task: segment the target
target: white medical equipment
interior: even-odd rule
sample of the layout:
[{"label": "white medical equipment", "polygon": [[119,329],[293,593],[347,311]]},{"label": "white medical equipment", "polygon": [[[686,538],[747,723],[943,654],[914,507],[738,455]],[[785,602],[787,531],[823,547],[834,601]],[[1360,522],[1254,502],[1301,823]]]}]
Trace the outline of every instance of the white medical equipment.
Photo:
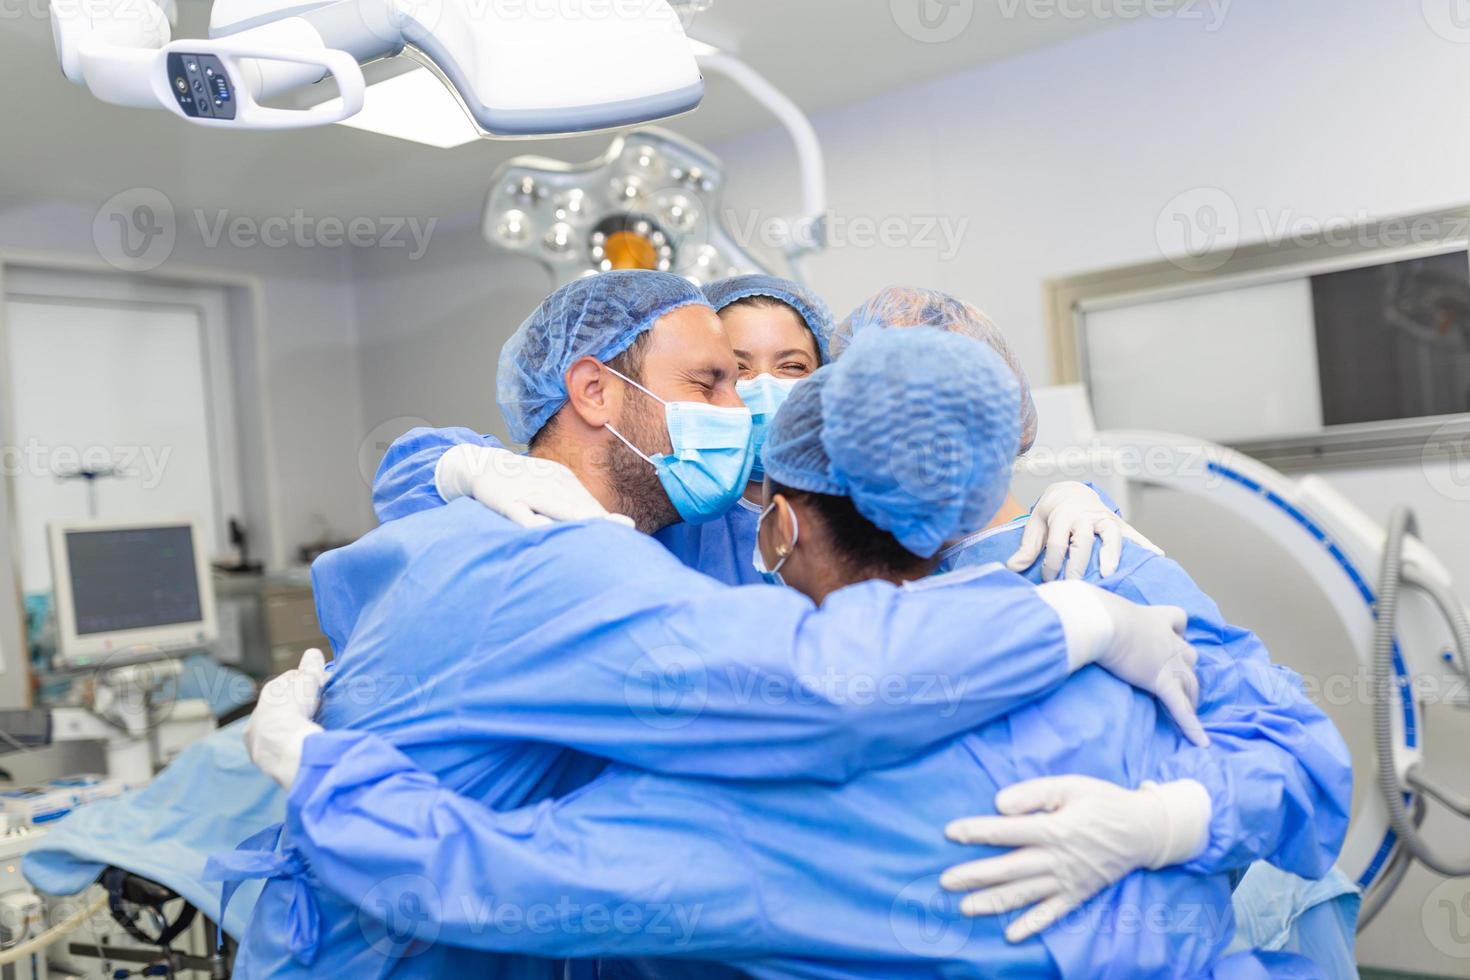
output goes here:
[{"label": "white medical equipment", "polygon": [[[0,829],[0,953],[15,949],[43,934],[47,925],[45,901],[31,886],[20,870],[21,861],[26,851],[45,835],[45,830],[23,825],[8,825]],[[14,976],[18,980],[44,980],[49,974],[45,950],[38,950],[35,955],[26,954],[0,965],[6,977]]]},{"label": "white medical equipment", "polygon": [[211,570],[201,545],[198,523],[188,520],[139,522],[59,522],[48,527],[58,629],[58,657],[67,664],[83,666],[105,657],[112,663],[127,652],[198,648],[213,641],[218,635]]},{"label": "white medical equipment", "polygon": [[[1237,521],[1260,531],[1319,589],[1342,627],[1356,661],[1351,673],[1316,677],[1318,701],[1329,711],[1365,699],[1372,709],[1377,782],[1362,775],[1356,782],[1352,818],[1338,866],[1366,892],[1361,929],[1396,887],[1412,856],[1447,874],[1470,874],[1470,852],[1447,857],[1431,851],[1418,836],[1416,813],[1426,796],[1470,818],[1470,803],[1435,782],[1423,768],[1423,694],[1426,686],[1451,691],[1467,674],[1470,640],[1465,607],[1453,596],[1449,574],[1419,540],[1405,537],[1406,519],[1396,514],[1389,533],[1318,477],[1293,480],[1238,452],[1191,437],[1140,431],[1095,432],[1081,385],[1036,391],[1043,426],[1035,449],[1017,467],[1021,495],[1056,479],[1089,479],[1110,493],[1128,515],[1141,494],[1160,489],[1207,500],[1223,512],[1211,522]],[[1273,658],[1290,667],[1303,650],[1274,645]],[[1190,557],[1179,556],[1195,573],[1205,573]],[[1361,766],[1368,761],[1360,751],[1354,761]],[[1225,542],[1234,529],[1227,527],[1221,533]]]},{"label": "white medical equipment", "polygon": [[[348,118],[362,109],[366,85],[360,65],[407,52],[438,74],[483,134],[500,137],[555,135],[639,124],[692,110],[702,99],[703,81],[680,21],[666,0],[570,5],[544,0],[500,4],[453,0],[222,0],[211,9],[210,38],[173,39],[166,12],[151,0],[51,0],[51,19],[58,57],[66,77],[104,101],[125,106],[164,108],[199,125],[245,129],[278,129],[325,125]],[[341,98],[306,109],[273,108],[267,101],[329,76],[336,82]]]},{"label": "white medical equipment", "polygon": [[644,129],[616,138],[602,157],[579,165],[538,156],[517,157],[503,164],[493,176],[483,218],[484,238],[497,247],[538,258],[550,268],[558,285],[595,272],[633,268],[673,271],[700,285],[728,276],[765,270],[752,254],[750,237],[780,251],[795,279],[803,279],[803,257],[825,247],[826,186],[822,150],[810,121],[794,103],[740,59],[697,43],[699,65],[727,76],[773,113],[790,135],[796,150],[802,188],[802,215],[763,219],[757,211],[732,224],[722,205],[723,165],[712,152],[683,137],[658,129]]},{"label": "white medical equipment", "polygon": [[[225,977],[229,974],[214,925],[192,911],[174,892],[116,868],[106,870],[99,885],[69,897],[39,895],[21,870],[25,854],[46,841],[48,827],[14,824],[0,830],[0,976],[17,980],[45,980],[49,977],[103,980],[122,975]],[[174,935],[165,932],[176,923],[183,925]]]},{"label": "white medical equipment", "polygon": [[105,739],[108,745],[108,775],[138,786],[184,746],[215,729],[215,721],[206,701],[176,697],[182,668],[176,654],[201,648],[218,637],[213,582],[196,521],[57,522],[48,527],[57,622],[57,672],[70,674],[85,704],[53,709],[54,740]]}]

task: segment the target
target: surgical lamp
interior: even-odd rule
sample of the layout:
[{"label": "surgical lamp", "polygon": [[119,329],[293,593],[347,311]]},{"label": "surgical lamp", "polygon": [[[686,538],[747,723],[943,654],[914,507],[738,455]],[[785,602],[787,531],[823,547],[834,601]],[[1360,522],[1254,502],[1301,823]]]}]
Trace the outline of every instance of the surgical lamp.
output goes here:
[{"label": "surgical lamp", "polygon": [[723,226],[718,212],[723,181],[720,162],[698,145],[667,132],[646,128],[618,137],[604,155],[582,166],[529,155],[509,161],[497,171],[484,215],[484,235],[493,245],[541,259],[552,271],[558,285],[580,277],[614,269],[653,269],[676,272],[699,284],[761,267]]},{"label": "surgical lamp", "polygon": [[[765,268],[727,225],[721,207],[723,168],[718,158],[698,144],[661,129],[642,129],[618,137],[601,157],[578,165],[538,156],[519,157],[506,162],[494,174],[484,213],[483,233],[492,245],[541,260],[552,272],[557,284],[612,269],[652,269],[675,272],[698,284]],[[804,215],[774,219],[766,228],[775,244],[779,244],[794,278],[803,279],[802,257],[825,246],[825,180],[821,148],[811,124],[798,107],[740,60],[694,41],[701,66],[726,74],[776,115],[794,140],[801,172]]]},{"label": "surgical lamp", "polygon": [[[409,51],[435,72],[483,134],[500,137],[554,135],[633,125],[692,110],[702,99],[703,81],[681,23],[667,0],[591,5],[572,17],[555,0],[525,0],[506,7],[469,0],[222,0],[212,9],[210,38],[172,40],[167,15],[153,0],[51,0],[51,16],[58,57],[65,76],[108,103],[165,109],[199,125],[245,129],[281,129],[330,124],[349,118],[362,109],[365,86],[361,65]],[[266,101],[331,76],[341,99],[304,109],[271,108]]]}]

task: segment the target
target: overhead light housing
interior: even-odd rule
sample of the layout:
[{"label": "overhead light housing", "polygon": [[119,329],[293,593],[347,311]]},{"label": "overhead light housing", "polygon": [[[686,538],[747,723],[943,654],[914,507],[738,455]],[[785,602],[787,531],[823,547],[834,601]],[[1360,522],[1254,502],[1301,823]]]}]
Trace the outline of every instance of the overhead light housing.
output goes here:
[{"label": "overhead light housing", "polygon": [[467,114],[454,94],[427,68],[421,66],[368,85],[362,110],[355,115],[341,121],[341,125],[441,148],[451,148],[479,140],[484,136]]},{"label": "overhead light housing", "polygon": [[[340,125],[440,148],[451,148],[467,144],[485,137],[469,116],[453,90],[421,62],[408,71],[373,80],[370,71],[363,109],[354,116],[341,121]],[[719,53],[719,48],[701,41],[690,39],[691,50],[698,57]],[[331,99],[326,104],[336,107],[340,99]],[[412,59],[410,54],[392,62]]]},{"label": "overhead light housing", "polygon": [[504,164],[493,176],[482,225],[486,240],[500,248],[537,258],[550,268],[558,284],[612,269],[652,269],[674,272],[700,285],[726,276],[762,270],[762,266],[722,223],[720,206],[724,180],[722,163],[709,150],[674,134],[649,127],[616,138],[603,156],[580,165],[534,156],[519,157]]}]

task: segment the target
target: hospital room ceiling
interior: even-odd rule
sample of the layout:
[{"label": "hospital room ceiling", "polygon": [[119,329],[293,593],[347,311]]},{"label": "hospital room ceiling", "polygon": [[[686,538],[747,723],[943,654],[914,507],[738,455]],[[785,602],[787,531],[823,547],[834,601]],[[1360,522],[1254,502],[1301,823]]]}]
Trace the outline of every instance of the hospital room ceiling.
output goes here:
[{"label": "hospital room ceiling", "polygon": [[[45,0],[21,0],[0,21],[0,90],[16,95],[0,101],[0,204],[50,198],[97,205],[125,188],[152,187],[163,191],[178,206],[225,209],[240,215],[267,216],[298,207],[319,215],[451,215],[480,208],[493,167],[510,156],[532,152],[573,160],[591,159],[607,146],[607,135],[572,140],[519,142],[482,141],[446,151],[338,126],[291,132],[224,132],[191,126],[165,112],[109,106],[64,79],[57,67]],[[1102,30],[1112,22],[1085,17],[1027,17],[1024,4],[977,0],[970,24],[958,39],[945,43],[917,42],[899,27],[893,11],[911,0],[716,0],[711,8],[692,16],[690,34],[739,54],[812,113]],[[672,127],[698,140],[713,143],[773,124],[760,108],[723,78],[710,78],[704,106]],[[175,38],[206,34],[208,5],[198,0],[183,0]],[[841,43],[832,41],[832,24],[841,21]]]}]

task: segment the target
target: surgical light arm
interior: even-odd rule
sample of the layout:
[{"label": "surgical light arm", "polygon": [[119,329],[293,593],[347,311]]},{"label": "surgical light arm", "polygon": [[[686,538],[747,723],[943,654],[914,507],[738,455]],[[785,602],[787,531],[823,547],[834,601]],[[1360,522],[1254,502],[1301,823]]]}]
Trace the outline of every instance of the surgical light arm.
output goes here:
[{"label": "surgical light arm", "polygon": [[698,53],[698,62],[704,68],[718,72],[737,84],[772,113],[791,136],[797,154],[802,186],[802,216],[786,219],[784,254],[796,278],[804,279],[801,261],[805,255],[826,248],[827,192],[823,151],[814,127],[799,106],[743,60],[721,51],[712,50]]},{"label": "surgical light arm", "polygon": [[[221,37],[171,40],[167,19],[152,0],[53,0],[51,11],[57,50],[64,74],[105,101],[125,106],[164,107],[199,125],[262,129],[323,125],[346,119],[361,110],[366,87],[360,65],[413,48],[429,61],[482,131],[495,136],[555,135],[640,123],[693,109],[703,96],[703,82],[688,41],[666,0],[608,6],[596,17],[534,10],[535,3],[499,12],[470,0],[444,0],[411,6],[407,0],[337,0],[270,17]],[[272,109],[261,102],[329,76],[336,80],[342,100],[306,110]]]}]

